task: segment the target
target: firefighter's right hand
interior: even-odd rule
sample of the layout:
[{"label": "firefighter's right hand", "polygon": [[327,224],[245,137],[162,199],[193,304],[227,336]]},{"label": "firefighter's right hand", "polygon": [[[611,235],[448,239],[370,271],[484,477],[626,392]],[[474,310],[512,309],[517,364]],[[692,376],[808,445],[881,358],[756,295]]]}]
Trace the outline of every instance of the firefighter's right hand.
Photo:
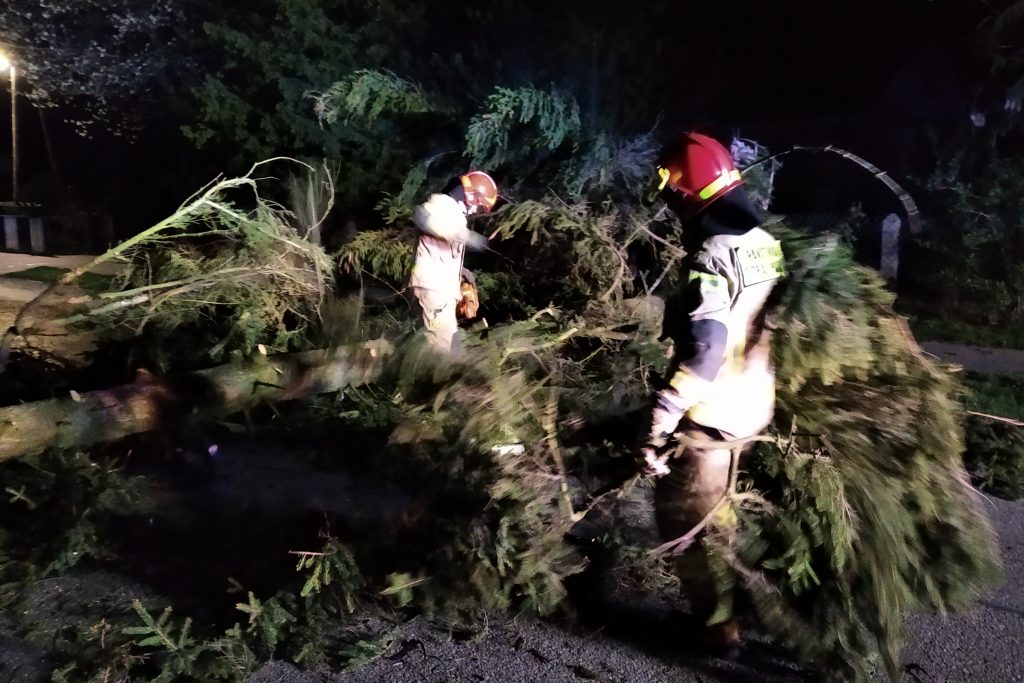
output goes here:
[{"label": "firefighter's right hand", "polygon": [[659,455],[655,448],[649,446],[641,448],[639,456],[639,463],[642,471],[645,476],[653,478],[657,478],[669,474],[670,470],[668,465],[669,455],[667,454]]}]

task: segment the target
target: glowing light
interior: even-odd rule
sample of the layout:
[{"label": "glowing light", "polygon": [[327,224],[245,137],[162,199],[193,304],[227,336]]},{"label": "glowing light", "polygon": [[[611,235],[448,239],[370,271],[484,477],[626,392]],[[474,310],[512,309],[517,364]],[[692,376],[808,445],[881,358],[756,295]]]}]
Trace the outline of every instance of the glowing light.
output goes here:
[{"label": "glowing light", "polygon": [[0,52],[0,71],[6,71],[11,68],[12,64],[9,58],[4,54]]}]

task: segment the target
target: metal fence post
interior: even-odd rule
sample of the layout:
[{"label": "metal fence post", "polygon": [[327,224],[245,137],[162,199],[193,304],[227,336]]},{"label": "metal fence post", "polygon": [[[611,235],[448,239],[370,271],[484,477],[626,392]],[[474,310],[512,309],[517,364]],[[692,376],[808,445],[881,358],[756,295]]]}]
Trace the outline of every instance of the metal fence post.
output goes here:
[{"label": "metal fence post", "polygon": [[902,225],[902,221],[895,213],[886,216],[882,222],[881,253],[881,262],[880,267],[881,273],[886,280],[893,284],[897,279],[899,263],[899,238]]}]

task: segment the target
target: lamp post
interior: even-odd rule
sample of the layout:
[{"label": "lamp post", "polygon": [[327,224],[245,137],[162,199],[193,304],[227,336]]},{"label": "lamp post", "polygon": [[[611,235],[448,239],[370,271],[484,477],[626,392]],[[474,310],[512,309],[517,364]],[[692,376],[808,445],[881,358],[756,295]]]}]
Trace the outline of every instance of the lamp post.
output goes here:
[{"label": "lamp post", "polygon": [[0,52],[0,72],[7,70],[9,74],[11,97],[11,133],[12,155],[11,167],[12,171],[12,191],[11,189],[12,202],[16,203],[18,198],[18,158],[16,96],[17,92],[16,75],[16,70],[14,65],[8,57]]}]

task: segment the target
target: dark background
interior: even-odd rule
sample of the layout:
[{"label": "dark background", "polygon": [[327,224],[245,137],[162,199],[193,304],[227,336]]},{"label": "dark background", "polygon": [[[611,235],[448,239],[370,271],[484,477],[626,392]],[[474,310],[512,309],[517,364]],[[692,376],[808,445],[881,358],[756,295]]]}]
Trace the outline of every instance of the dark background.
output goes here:
[{"label": "dark background", "polygon": [[[852,150],[901,179],[924,175],[937,155],[975,134],[968,114],[1002,106],[977,47],[978,26],[993,9],[986,3],[913,0],[894,2],[629,2],[518,2],[491,6],[488,25],[473,24],[472,8],[442,0],[425,5],[433,29],[416,47],[442,59],[457,53],[484,62],[485,88],[501,83],[552,81],[576,91],[585,110],[589,96],[599,108],[613,103],[631,107],[614,125],[638,129],[659,123],[661,132],[695,127],[725,138],[733,134],[757,140],[775,152],[793,145],[835,145]],[[25,97],[19,100],[22,197],[54,203],[46,184],[59,186],[64,201],[98,215],[95,242],[128,236],[171,212],[183,198],[228,167],[229,150],[214,145],[198,151],[179,131],[192,117],[189,93],[205,69],[217,68],[215,50],[205,50],[197,27],[189,74],[158,94],[166,105],[144,112],[144,125],[130,141],[97,127],[84,139],[64,120],[75,113],[66,106],[40,110]],[[876,213],[893,199],[854,166],[835,157],[789,156],[777,182],[776,210],[792,212],[840,211],[855,201]],[[624,66],[603,83],[587,83],[586,64],[606,57]],[[583,25],[590,27],[587,40],[555,50],[551,46]],[[217,14],[259,12],[259,3],[222,3]],[[9,163],[0,165],[0,197],[9,194]],[[626,24],[640,27],[633,43],[611,29]],[[192,5],[196,22],[210,18],[210,7]],[[9,97],[0,98],[0,121],[9,121]],[[10,136],[0,133],[0,156],[9,157]],[[130,96],[113,115],[134,115]],[[325,74],[325,84],[341,74]],[[634,91],[633,85],[642,81],[647,87]]]}]

